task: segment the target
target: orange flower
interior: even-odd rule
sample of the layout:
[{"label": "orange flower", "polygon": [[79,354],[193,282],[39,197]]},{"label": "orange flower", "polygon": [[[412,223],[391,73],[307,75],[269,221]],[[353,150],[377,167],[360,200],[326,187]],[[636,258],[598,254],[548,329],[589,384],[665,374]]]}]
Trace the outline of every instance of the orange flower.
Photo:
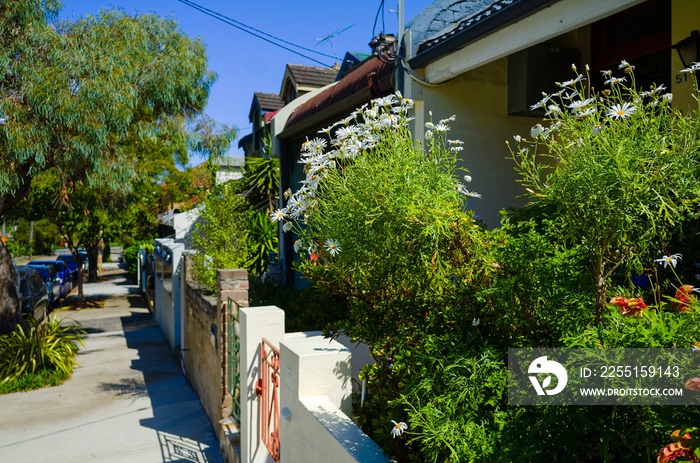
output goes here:
[{"label": "orange flower", "polygon": [[697,458],[687,443],[693,437],[687,432],[683,437],[679,437],[680,430],[676,430],[671,435],[672,440],[677,441],[661,449],[657,455],[657,463],[667,463],[671,461],[674,461],[680,458],[685,458],[684,461],[693,462],[698,462]]},{"label": "orange flower", "polygon": [[695,288],[691,285],[682,285],[677,291],[674,297],[675,300],[671,302],[671,306],[676,310],[683,312],[688,310],[689,308],[687,304],[694,300],[694,296],[690,294]]},{"label": "orange flower", "polygon": [[694,391],[700,392],[700,378],[695,377],[697,378],[688,379],[685,384],[685,388]]}]

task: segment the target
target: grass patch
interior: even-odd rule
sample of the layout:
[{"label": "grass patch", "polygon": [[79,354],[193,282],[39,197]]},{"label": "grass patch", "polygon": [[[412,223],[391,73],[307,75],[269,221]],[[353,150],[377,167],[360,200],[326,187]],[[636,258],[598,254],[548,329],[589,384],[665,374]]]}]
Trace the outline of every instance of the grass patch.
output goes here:
[{"label": "grass patch", "polygon": [[49,369],[45,369],[32,374],[28,374],[16,379],[0,383],[0,394],[6,394],[57,386],[61,384],[70,377],[70,373],[58,370]]}]

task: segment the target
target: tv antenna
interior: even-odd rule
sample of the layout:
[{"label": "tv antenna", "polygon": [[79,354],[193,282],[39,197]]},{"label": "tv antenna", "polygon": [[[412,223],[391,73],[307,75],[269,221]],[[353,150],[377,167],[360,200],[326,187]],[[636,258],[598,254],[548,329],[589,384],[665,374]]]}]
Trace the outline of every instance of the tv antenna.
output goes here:
[{"label": "tv antenna", "polygon": [[315,39],[318,43],[315,45],[320,45],[329,42],[331,45],[336,59],[339,59],[336,50],[332,41],[332,39],[338,36],[338,35],[354,26],[354,24],[343,29],[337,29],[329,35]]}]

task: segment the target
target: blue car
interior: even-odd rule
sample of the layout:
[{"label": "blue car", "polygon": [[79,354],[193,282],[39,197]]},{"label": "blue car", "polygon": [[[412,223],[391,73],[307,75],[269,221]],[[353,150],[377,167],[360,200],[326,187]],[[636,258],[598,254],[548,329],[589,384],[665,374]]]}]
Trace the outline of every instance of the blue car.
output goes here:
[{"label": "blue car", "polygon": [[64,298],[70,293],[73,288],[72,275],[71,271],[62,261],[52,260],[42,260],[29,261],[28,266],[48,266],[52,268],[61,281],[61,297]]},{"label": "blue car", "polygon": [[18,266],[17,269],[20,277],[19,284],[19,290],[20,307],[23,313],[29,313],[38,321],[44,320],[48,313],[48,291],[43,281],[36,268],[25,266]]},{"label": "blue car", "polygon": [[74,284],[74,287],[78,280],[79,274],[78,265],[73,255],[71,254],[61,254],[56,257],[56,261],[61,261],[68,266],[71,271]]},{"label": "blue car", "polygon": [[60,302],[61,294],[61,280],[50,266],[34,265],[31,267],[36,269],[47,287],[49,300],[49,311]]}]

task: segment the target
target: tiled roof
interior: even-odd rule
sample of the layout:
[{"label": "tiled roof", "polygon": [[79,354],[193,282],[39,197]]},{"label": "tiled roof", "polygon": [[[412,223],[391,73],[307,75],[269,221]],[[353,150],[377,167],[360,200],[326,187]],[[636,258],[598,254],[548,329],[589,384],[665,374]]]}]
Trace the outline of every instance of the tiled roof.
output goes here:
[{"label": "tiled roof", "polygon": [[[291,127],[333,106],[340,107],[340,103],[355,96],[365,96],[368,102],[371,97],[380,97],[393,92],[393,88],[389,87],[384,89],[380,88],[380,82],[388,82],[394,70],[394,64],[384,62],[375,57],[364,61],[349,74],[343,78],[335,85],[324,90],[320,93],[294,109],[290,115],[285,126],[285,131]],[[325,119],[324,123],[333,122]]]},{"label": "tiled roof", "polygon": [[418,53],[408,61],[413,68],[423,67],[443,55],[448,54],[501,28],[506,27],[526,16],[546,7],[560,0],[460,0],[456,2],[452,0],[438,0],[407,23],[406,27],[412,29],[413,47]]},{"label": "tiled roof", "polygon": [[318,86],[324,86],[336,81],[338,70],[333,68],[316,67],[300,65],[288,64],[289,70],[298,84],[308,84]]},{"label": "tiled roof", "polygon": [[261,108],[263,112],[275,111],[285,106],[280,96],[281,95],[276,94],[259,92],[254,92],[254,97],[257,101]]}]

